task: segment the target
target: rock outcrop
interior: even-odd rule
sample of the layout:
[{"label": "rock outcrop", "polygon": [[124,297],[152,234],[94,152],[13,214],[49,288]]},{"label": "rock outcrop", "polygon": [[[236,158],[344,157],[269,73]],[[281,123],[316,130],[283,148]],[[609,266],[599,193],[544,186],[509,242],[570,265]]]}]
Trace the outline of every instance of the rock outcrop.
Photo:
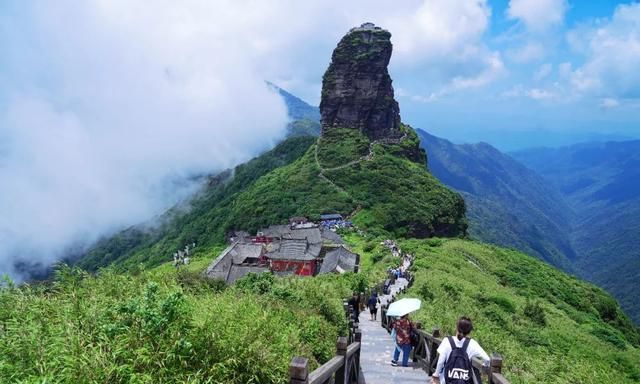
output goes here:
[{"label": "rock outcrop", "polygon": [[375,26],[371,23],[365,23],[360,27],[351,29],[341,40],[333,53],[331,63],[323,78],[322,97],[320,106],[322,129],[323,133],[332,128],[349,128],[358,129],[372,140],[401,137],[399,107],[394,97],[394,91],[387,67],[392,53],[391,34],[387,31]]}]

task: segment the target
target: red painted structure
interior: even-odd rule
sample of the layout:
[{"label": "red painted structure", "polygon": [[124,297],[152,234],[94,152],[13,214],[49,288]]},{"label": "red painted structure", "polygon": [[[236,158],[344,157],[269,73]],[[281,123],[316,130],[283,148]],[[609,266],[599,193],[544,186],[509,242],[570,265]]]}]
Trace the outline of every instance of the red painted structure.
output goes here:
[{"label": "red painted structure", "polygon": [[300,276],[313,276],[315,273],[317,264],[317,260],[310,260],[306,261],[298,260],[271,260],[270,269],[275,272],[286,272],[288,271]]},{"label": "red painted structure", "polygon": [[272,242],[273,242],[274,239],[272,237],[262,236],[256,236],[252,238],[252,243],[259,244],[268,244]]}]

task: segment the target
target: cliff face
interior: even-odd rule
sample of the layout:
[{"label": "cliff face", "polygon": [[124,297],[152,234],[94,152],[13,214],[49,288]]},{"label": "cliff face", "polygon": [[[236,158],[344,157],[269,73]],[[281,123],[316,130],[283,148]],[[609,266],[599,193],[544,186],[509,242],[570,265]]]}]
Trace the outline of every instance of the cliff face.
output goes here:
[{"label": "cliff face", "polygon": [[375,140],[387,138],[397,138],[402,135],[400,131],[400,119],[398,102],[394,99],[392,83],[387,67],[392,53],[391,34],[387,31],[375,26],[369,22],[355,28],[342,38],[332,56],[332,61],[323,78],[322,98],[320,106],[322,129],[323,133],[332,128],[347,128],[358,129],[370,139]]}]

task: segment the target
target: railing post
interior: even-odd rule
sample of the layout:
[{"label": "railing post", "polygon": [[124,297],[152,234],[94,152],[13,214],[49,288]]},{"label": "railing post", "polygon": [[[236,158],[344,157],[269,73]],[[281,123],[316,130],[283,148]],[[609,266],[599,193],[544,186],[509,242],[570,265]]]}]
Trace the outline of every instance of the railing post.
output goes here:
[{"label": "railing post", "polygon": [[335,378],[335,384],[345,384],[347,369],[347,361],[346,357],[348,345],[347,337],[339,337],[337,341],[337,356],[343,356],[343,363],[341,367],[336,371]]},{"label": "railing post", "polygon": [[[416,362],[418,359],[418,354],[415,352],[418,352],[420,347],[420,342],[416,347],[412,349],[413,355],[413,362]],[[415,328],[418,330],[422,330],[422,323],[418,321],[415,324]],[[420,339],[421,341],[423,337],[421,333],[419,333],[420,337]]]},{"label": "railing post", "polygon": [[289,370],[290,372],[290,384],[309,384],[308,375],[309,374],[308,367],[308,359],[301,357],[294,357],[291,362]]},{"label": "railing post", "polygon": [[491,356],[490,362],[490,366],[489,381],[488,379],[489,384],[493,384],[494,383],[492,375],[492,373],[501,373],[503,359],[501,355],[494,352]]},{"label": "railing post", "polygon": [[355,332],[355,342],[356,342],[360,343],[360,347],[356,353],[355,359],[356,363],[356,375],[359,380],[360,366],[360,358],[362,347],[362,343],[361,345],[362,339],[362,335],[361,330],[357,329]]},{"label": "railing post", "polygon": [[429,346],[429,354],[430,358],[429,367],[429,374],[433,373],[435,369],[434,364],[435,361],[436,363],[437,349],[436,344],[434,338],[439,338],[440,336],[440,332],[439,328],[435,327],[432,330],[432,340]]},{"label": "railing post", "polygon": [[381,306],[381,323],[382,327],[388,330],[388,321],[387,312],[388,304],[385,304]]}]

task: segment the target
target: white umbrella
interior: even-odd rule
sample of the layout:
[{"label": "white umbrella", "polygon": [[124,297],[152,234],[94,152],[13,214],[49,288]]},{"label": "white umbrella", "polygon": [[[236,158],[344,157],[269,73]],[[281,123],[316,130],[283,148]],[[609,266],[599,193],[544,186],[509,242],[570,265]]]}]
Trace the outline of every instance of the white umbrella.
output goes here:
[{"label": "white umbrella", "polygon": [[411,298],[404,298],[390,304],[386,313],[387,316],[399,317],[418,310],[421,306],[421,302],[419,299]]}]

